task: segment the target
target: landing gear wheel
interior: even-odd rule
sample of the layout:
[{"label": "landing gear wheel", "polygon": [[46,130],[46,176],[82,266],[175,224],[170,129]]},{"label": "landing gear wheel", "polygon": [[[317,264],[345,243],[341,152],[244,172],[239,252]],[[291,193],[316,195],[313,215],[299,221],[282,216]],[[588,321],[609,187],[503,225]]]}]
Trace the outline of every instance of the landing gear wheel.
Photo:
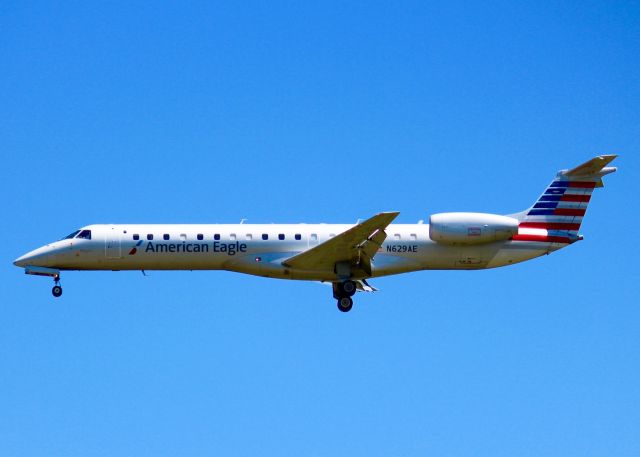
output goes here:
[{"label": "landing gear wheel", "polygon": [[353,305],[353,300],[349,297],[342,297],[338,299],[337,303],[338,309],[342,312],[347,312],[351,310]]},{"label": "landing gear wheel", "polygon": [[356,293],[357,287],[355,282],[350,280],[346,280],[348,281],[343,282],[341,287],[343,292],[349,297],[353,296]]},{"label": "landing gear wheel", "polygon": [[61,286],[57,285],[55,285],[52,289],[52,293],[55,298],[60,297],[62,294],[62,290]]}]

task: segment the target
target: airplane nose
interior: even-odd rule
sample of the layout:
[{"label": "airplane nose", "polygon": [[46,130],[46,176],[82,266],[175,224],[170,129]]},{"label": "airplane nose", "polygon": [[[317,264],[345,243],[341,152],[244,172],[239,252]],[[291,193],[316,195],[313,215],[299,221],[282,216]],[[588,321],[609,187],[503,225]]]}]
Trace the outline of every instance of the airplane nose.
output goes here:
[{"label": "airplane nose", "polygon": [[48,266],[47,264],[55,258],[54,253],[55,254],[49,246],[43,246],[43,247],[36,249],[21,256],[14,260],[13,264],[19,267],[36,266]]},{"label": "airplane nose", "polygon": [[13,264],[16,266],[21,267],[26,267],[28,264],[31,257],[27,254],[22,256],[21,256],[14,260]]}]

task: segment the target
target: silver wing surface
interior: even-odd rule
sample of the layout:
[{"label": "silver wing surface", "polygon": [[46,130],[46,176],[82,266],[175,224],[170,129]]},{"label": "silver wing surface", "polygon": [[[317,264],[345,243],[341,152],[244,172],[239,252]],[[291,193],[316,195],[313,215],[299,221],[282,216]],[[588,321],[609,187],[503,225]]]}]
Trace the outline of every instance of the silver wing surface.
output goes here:
[{"label": "silver wing surface", "polygon": [[362,269],[367,275],[371,275],[371,261],[386,238],[385,228],[398,216],[400,212],[382,212],[363,222],[310,249],[283,261],[283,265],[292,268],[310,271],[336,271],[337,265],[348,265],[352,268]]}]

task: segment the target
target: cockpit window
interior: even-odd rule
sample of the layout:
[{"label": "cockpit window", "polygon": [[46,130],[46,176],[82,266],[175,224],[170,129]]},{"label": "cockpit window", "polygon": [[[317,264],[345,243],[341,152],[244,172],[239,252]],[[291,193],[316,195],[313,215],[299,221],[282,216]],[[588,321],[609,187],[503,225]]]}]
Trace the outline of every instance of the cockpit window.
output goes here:
[{"label": "cockpit window", "polygon": [[83,230],[75,237],[78,238],[91,240],[91,230]]},{"label": "cockpit window", "polygon": [[64,238],[62,239],[71,239],[75,237],[80,231],[81,230],[77,230],[75,231]]}]

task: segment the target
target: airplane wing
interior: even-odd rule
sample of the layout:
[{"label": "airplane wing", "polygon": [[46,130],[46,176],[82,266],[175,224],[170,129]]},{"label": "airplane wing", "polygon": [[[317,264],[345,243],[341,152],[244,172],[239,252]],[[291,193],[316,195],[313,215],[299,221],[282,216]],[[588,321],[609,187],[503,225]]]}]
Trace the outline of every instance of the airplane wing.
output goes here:
[{"label": "airplane wing", "polygon": [[367,273],[371,275],[371,260],[386,238],[385,228],[398,216],[400,212],[383,212],[320,244],[306,251],[287,259],[282,263],[287,267],[306,270],[319,271],[334,270],[337,262],[349,262],[353,265],[363,268]]}]

